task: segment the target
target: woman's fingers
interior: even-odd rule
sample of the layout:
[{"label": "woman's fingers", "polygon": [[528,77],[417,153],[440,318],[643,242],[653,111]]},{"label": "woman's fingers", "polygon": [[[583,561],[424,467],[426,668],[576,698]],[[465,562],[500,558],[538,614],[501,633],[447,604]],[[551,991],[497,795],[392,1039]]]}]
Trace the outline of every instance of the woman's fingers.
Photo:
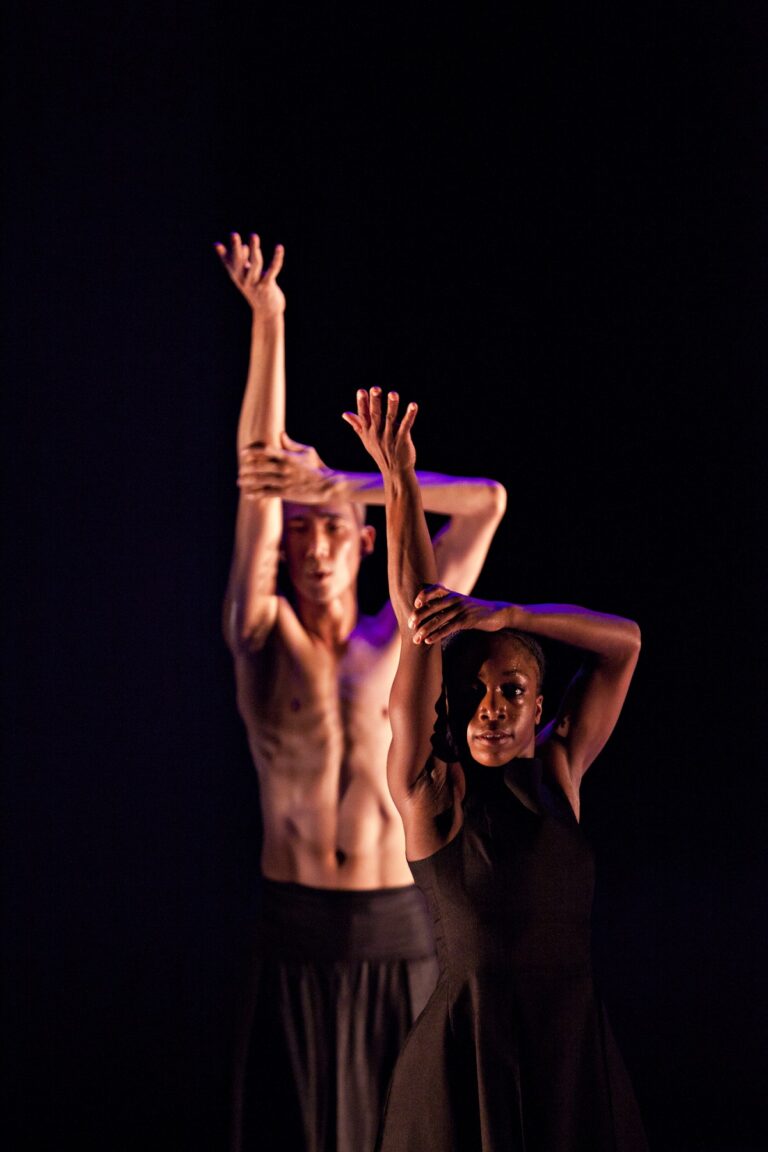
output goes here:
[{"label": "woman's fingers", "polygon": [[387,430],[391,433],[392,428],[397,417],[399,402],[399,396],[396,391],[390,391],[387,397],[386,422],[388,427]]},{"label": "woman's fingers", "polygon": [[364,430],[370,426],[371,420],[370,398],[368,392],[364,389],[359,389],[356,394],[358,411],[358,415]]},{"label": "woman's fingers", "polygon": [[[385,400],[381,387],[375,386],[369,390],[359,389],[356,394],[357,414],[349,412],[342,413],[342,418],[365,440],[371,433],[372,439],[384,450],[385,455],[391,453],[393,447],[397,450],[402,444],[403,439],[407,439],[416,416],[417,407],[414,403],[409,405],[402,419],[398,425],[399,395],[395,390],[388,393]],[[369,450],[374,444],[368,444]]]},{"label": "woman's fingers", "polygon": [[414,630],[413,642],[417,644],[423,643],[429,645],[438,643],[466,627],[466,616],[463,606],[459,603],[425,621]]},{"label": "woman's fingers", "polygon": [[422,623],[414,632],[413,637],[414,643],[432,643],[449,635],[458,630],[461,611],[442,614]]},{"label": "woman's fingers", "polygon": [[348,411],[343,413],[342,414],[342,419],[350,425],[355,430],[357,434],[361,436],[363,432],[363,428],[361,420],[357,414]]},{"label": "woman's fingers", "polygon": [[376,431],[380,431],[381,421],[381,389],[377,387],[373,387],[370,391],[370,397],[369,401],[371,421]]},{"label": "woman's fingers", "polygon": [[464,610],[464,604],[462,599],[448,596],[440,600],[432,602],[413,612],[409,619],[409,627],[414,631],[414,636],[418,634],[421,640],[432,633],[439,627],[447,621],[456,619]]},{"label": "woman's fingers", "polygon": [[436,599],[440,599],[446,596],[453,596],[458,595],[441,584],[432,584],[428,585],[424,585],[420,590],[414,602],[416,608],[420,608],[425,604],[427,604]]},{"label": "woman's fingers", "polygon": [[401,421],[397,436],[401,440],[409,436],[417,415],[418,407],[416,403],[412,402],[408,405]]}]

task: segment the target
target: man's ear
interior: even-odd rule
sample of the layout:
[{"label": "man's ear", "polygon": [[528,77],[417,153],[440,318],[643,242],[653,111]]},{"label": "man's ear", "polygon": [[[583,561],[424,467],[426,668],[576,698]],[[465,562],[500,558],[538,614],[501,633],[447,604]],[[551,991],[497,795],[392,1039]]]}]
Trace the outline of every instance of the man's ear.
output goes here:
[{"label": "man's ear", "polygon": [[360,542],[361,558],[371,554],[374,548],[376,533],[376,529],[371,525],[364,525],[360,531]]},{"label": "man's ear", "polygon": [[539,724],[541,720],[543,705],[543,695],[539,695],[536,700],[535,725]]}]

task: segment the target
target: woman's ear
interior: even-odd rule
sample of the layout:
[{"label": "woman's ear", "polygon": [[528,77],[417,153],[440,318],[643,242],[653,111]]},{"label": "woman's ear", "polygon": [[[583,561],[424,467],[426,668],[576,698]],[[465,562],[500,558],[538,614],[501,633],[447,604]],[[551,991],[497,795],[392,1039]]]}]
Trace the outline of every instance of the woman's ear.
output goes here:
[{"label": "woman's ear", "polygon": [[541,720],[543,705],[543,695],[539,695],[536,700],[535,719],[535,725],[538,726]]}]

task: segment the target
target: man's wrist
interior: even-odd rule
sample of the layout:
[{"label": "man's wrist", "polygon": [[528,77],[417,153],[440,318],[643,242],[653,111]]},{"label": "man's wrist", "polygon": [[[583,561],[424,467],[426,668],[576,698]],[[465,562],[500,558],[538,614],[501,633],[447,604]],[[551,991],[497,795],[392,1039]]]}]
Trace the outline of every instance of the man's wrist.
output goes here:
[{"label": "man's wrist", "polygon": [[252,326],[255,331],[267,333],[279,331],[283,324],[284,318],[284,312],[265,312],[256,307],[252,306]]}]

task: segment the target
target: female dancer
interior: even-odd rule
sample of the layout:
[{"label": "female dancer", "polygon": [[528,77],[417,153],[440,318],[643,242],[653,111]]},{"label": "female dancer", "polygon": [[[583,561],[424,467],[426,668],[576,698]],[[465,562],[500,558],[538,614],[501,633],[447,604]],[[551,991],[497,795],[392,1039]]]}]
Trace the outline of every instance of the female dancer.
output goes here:
[{"label": "female dancer", "polygon": [[[383,413],[380,389],[357,394],[357,413],[344,414],[382,471],[385,486],[390,593],[401,631],[401,656],[389,703],[393,738],[388,759],[388,783],[404,824],[408,861],[433,913],[441,974],[436,991],[412,1030],[394,1072],[379,1142],[381,1152],[640,1152],[647,1147],[633,1093],[592,982],[590,966],[590,922],[594,862],[578,826],[580,780],[611,734],[626,695],[640,649],[639,627],[627,620],[564,605],[520,606],[465,597],[437,585],[433,554],[420,499],[411,434],[417,407],[411,403],[398,425],[398,395],[390,393]],[[584,666],[571,684],[554,721],[536,736],[541,715],[543,659],[535,635],[571,644],[585,653]]]}]

